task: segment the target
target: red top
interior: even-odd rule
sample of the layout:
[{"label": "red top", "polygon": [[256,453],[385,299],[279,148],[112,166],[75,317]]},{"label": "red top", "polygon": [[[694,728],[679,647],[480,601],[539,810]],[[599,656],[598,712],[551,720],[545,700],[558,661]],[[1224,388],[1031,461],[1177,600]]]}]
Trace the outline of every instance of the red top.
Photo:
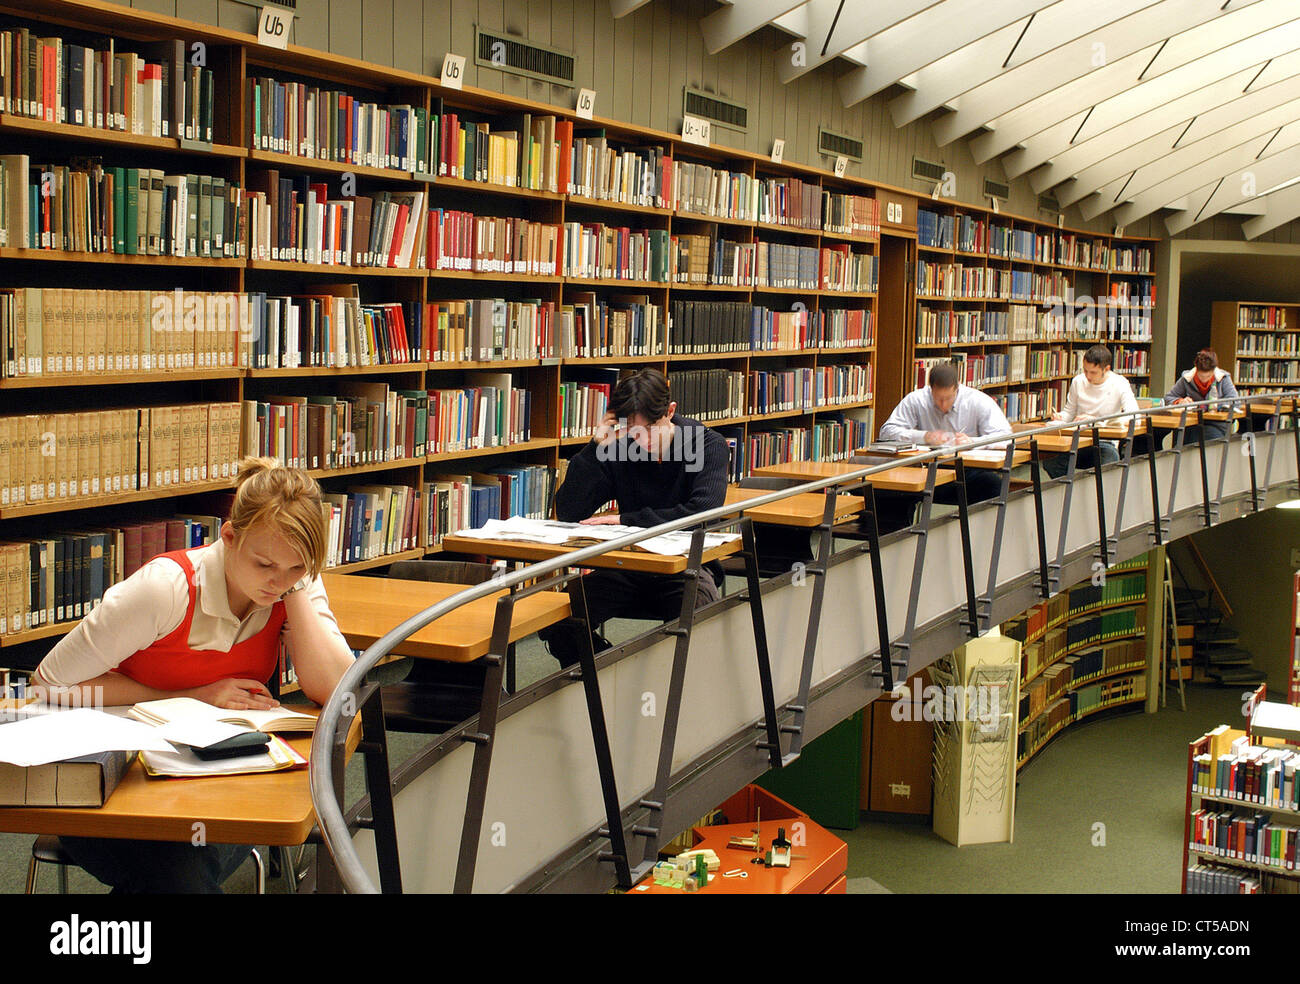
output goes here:
[{"label": "red top", "polygon": [[165,691],[184,690],[206,685],[228,677],[268,682],[278,666],[279,638],[285,619],[284,603],[279,600],[273,605],[266,626],[253,636],[233,645],[229,652],[217,650],[194,650],[187,644],[196,601],[195,571],[185,550],[158,555],[178,564],[185,573],[189,596],[186,613],[181,623],[173,632],[125,660],[117,667],[117,671],[143,685]]}]

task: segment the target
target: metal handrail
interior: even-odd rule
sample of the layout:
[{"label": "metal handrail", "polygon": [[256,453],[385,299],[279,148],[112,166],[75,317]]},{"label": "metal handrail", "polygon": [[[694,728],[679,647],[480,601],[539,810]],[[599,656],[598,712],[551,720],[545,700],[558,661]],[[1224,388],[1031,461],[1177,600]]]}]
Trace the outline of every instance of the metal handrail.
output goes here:
[{"label": "metal handrail", "polygon": [[916,467],[988,446],[1020,442],[1042,435],[1077,428],[1089,429],[1113,421],[1176,413],[1184,414],[1184,422],[1200,408],[1208,410],[1273,400],[1277,417],[1282,401],[1297,399],[1297,394],[1279,392],[1174,405],[1162,405],[1069,422],[1054,422],[1032,429],[999,434],[812,481],[687,516],[608,541],[581,548],[466,588],[400,623],[364,651],[347,670],[322,709],[313,736],[308,772],[309,786],[325,848],[329,850],[342,883],[350,891],[377,892],[351,842],[351,834],[333,789],[332,745],[340,725],[343,708],[350,694],[353,708],[365,675],[406,638],[457,608],[506,589],[516,587],[615,550],[623,549],[655,536],[710,524],[747,510],[797,495],[853,483],[879,473],[903,466]]}]

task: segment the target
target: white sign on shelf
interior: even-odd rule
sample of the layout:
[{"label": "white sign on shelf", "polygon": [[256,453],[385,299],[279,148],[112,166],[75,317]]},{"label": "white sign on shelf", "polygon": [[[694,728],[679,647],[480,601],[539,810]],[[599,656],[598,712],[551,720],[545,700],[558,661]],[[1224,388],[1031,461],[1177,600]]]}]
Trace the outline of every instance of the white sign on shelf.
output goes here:
[{"label": "white sign on shelf", "polygon": [[834,174],[838,177],[842,177],[845,175],[848,161],[846,157],[842,155],[836,157],[834,168]]},{"label": "white sign on shelf", "polygon": [[259,44],[282,49],[287,47],[293,14],[285,12],[281,9],[265,6],[260,9],[258,20],[257,40]]},{"label": "white sign on shelf", "polygon": [[895,224],[901,224],[903,220],[903,211],[901,202],[887,202],[886,221]]},{"label": "white sign on shelf", "polygon": [[784,139],[774,139],[771,155],[771,160],[776,163],[782,163],[785,144]]},{"label": "white sign on shelf", "polygon": [[441,76],[441,84],[445,87],[458,90],[462,89],[465,73],[466,57],[448,53],[444,59]]},{"label": "white sign on shelf", "polygon": [[594,90],[584,88],[580,90],[577,100],[576,107],[577,117],[584,119],[591,120],[593,117],[596,94]]},{"label": "white sign on shelf", "polygon": [[707,146],[711,144],[711,124],[709,120],[687,115],[683,119],[681,136],[687,142]]}]

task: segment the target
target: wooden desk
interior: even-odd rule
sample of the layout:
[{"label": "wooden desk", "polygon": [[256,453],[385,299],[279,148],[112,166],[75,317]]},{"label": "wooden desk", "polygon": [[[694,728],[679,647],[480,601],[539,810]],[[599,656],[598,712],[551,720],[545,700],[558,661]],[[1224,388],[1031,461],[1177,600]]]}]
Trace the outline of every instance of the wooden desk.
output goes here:
[{"label": "wooden desk", "polygon": [[[813,528],[821,523],[825,513],[825,493],[801,493],[778,502],[745,510],[745,514],[756,522],[790,527]],[[835,495],[834,522],[839,523],[851,518],[864,510],[864,501],[861,496]],[[758,496],[770,494],[769,490],[753,489],[727,488],[725,504],[733,505]]]},{"label": "wooden desk", "polygon": [[[33,807],[0,807],[0,828],[3,832],[125,838],[190,842],[195,835],[194,823],[201,823],[208,843],[292,846],[304,843],[316,822],[306,768],[263,774],[185,779],[149,778],[137,759],[101,808]],[[304,758],[310,758],[311,735],[286,737],[286,741]],[[349,755],[357,746],[360,735],[360,718],[354,719],[348,741]]]},{"label": "wooden desk", "polygon": [[[325,573],[321,575],[335,617],[350,646],[365,649],[409,617],[465,589],[468,585]],[[430,623],[394,649],[397,654],[455,662],[469,662],[486,655],[491,641],[497,599],[506,593],[502,590],[464,606]],[[540,591],[516,602],[509,640],[515,642],[567,617],[570,613],[569,597],[565,592]]]},{"label": "wooden desk", "polygon": [[[1040,453],[1047,454],[1057,454],[1068,453],[1071,449],[1073,437],[1073,430],[1069,429],[1038,435],[1036,439]],[[1084,429],[1079,432],[1078,448],[1083,449],[1092,445],[1092,438],[1090,432]],[[1013,431],[1022,431],[1044,426],[1050,422],[1044,421],[1035,423],[1013,424]],[[1016,440],[1022,446],[1027,446],[1029,438]]]},{"label": "wooden desk", "polygon": [[[850,474],[870,466],[843,462],[805,462],[794,462],[754,469],[753,475],[795,478],[810,481]],[[919,466],[899,466],[871,476],[867,479],[876,490],[918,493],[924,492],[928,468]],[[947,484],[955,481],[953,470],[939,469],[935,477],[935,486]]]},{"label": "wooden desk", "polygon": [[[480,555],[532,562],[546,561],[573,552],[578,547],[527,542],[477,539],[450,534],[443,538],[442,545],[445,551],[463,554]],[[687,556],[665,556],[637,550],[617,550],[586,560],[581,566],[592,568],[606,568],[658,574],[680,574],[686,570]],[[738,539],[703,551],[703,562],[708,563],[739,552],[743,544]]]},{"label": "wooden desk", "polygon": [[[1274,402],[1269,401],[1264,401],[1262,402],[1253,402],[1248,405],[1250,413],[1256,414],[1273,415],[1275,408]],[[1286,398],[1279,401],[1281,414],[1288,414],[1292,409],[1295,402],[1293,399]]]},{"label": "wooden desk", "polygon": [[[981,449],[959,453],[965,468],[1000,469],[1005,464],[1006,456],[1005,450]],[[1032,453],[1027,449],[1018,448],[1013,452],[1012,467],[1029,462]],[[928,449],[919,448],[908,451],[896,451],[891,453],[901,458],[912,457],[927,453]]]},{"label": "wooden desk", "polygon": [[[1179,426],[1184,412],[1172,406],[1167,412],[1152,414],[1148,419],[1153,428],[1176,430]],[[1221,422],[1245,416],[1244,411],[1236,414],[1232,414],[1226,411],[1208,411],[1203,414],[1204,420]],[[1186,412],[1186,422],[1188,427],[1196,426],[1198,422],[1198,416],[1194,408]]]}]

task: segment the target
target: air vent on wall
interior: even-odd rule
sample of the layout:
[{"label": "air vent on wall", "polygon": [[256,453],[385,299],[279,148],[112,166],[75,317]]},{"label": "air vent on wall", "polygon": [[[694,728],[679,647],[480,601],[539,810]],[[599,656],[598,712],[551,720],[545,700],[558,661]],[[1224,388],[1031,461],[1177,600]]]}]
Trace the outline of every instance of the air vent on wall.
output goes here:
[{"label": "air vent on wall", "polygon": [[831,156],[841,156],[856,162],[861,162],[863,158],[863,141],[855,138],[819,127],[818,149],[821,154]]},{"label": "air vent on wall", "polygon": [[575,58],[572,53],[527,41],[498,32],[475,27],[475,64],[573,89],[575,74]]},{"label": "air vent on wall", "polygon": [[747,132],[748,126],[747,106],[710,93],[688,87],[683,87],[683,114],[707,119],[717,125],[741,132]]},{"label": "air vent on wall", "polygon": [[914,156],[912,166],[912,177],[932,182],[942,181],[947,170],[943,164],[925,160]]},{"label": "air vent on wall", "polygon": [[983,196],[995,198],[1005,201],[1009,198],[1010,189],[1008,185],[985,178],[983,184]]},{"label": "air vent on wall", "polygon": [[297,0],[233,0],[233,2],[240,3],[247,6],[260,7],[265,4],[269,4],[295,10],[297,6]]},{"label": "air vent on wall", "polygon": [[1039,210],[1046,212],[1056,214],[1061,212],[1059,201],[1056,196],[1048,194],[1040,194],[1037,200]]}]

